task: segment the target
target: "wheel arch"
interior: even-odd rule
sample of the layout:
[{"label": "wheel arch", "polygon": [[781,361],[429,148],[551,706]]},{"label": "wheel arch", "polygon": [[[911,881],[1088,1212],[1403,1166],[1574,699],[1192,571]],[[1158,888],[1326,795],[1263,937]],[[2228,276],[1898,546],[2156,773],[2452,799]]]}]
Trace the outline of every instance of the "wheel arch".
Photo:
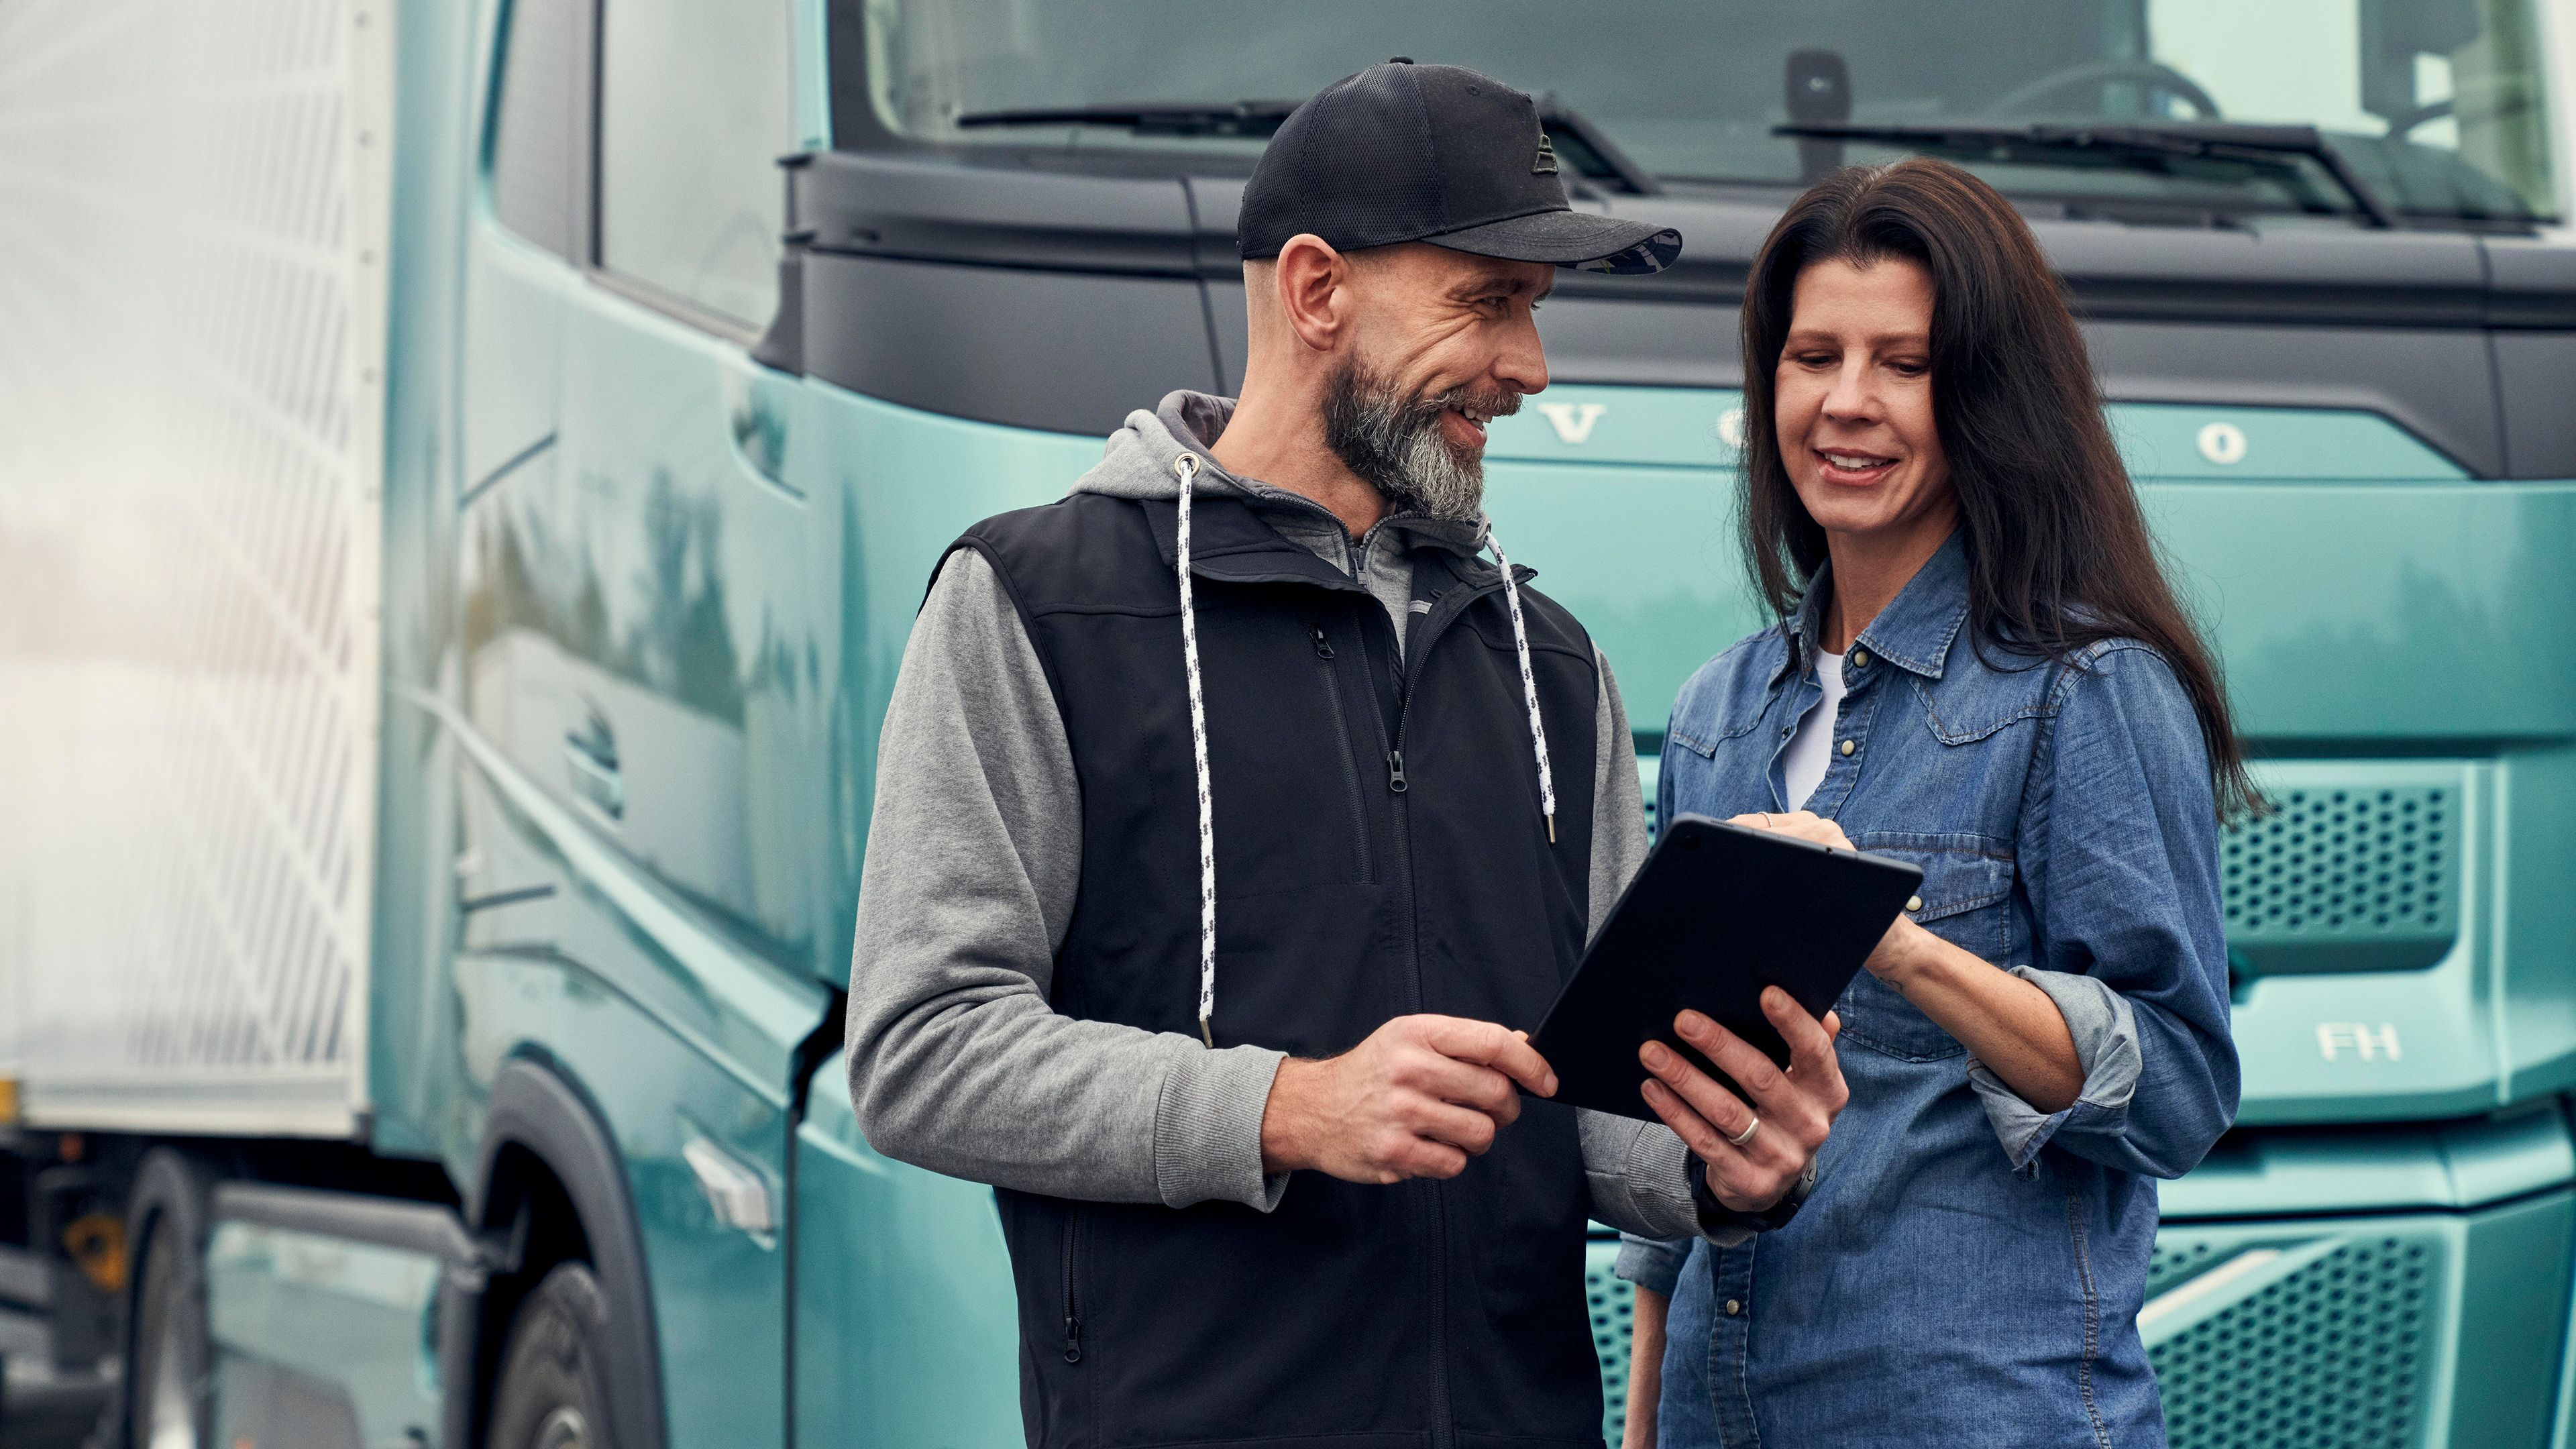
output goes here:
[{"label": "wheel arch", "polygon": [[468,1446],[482,1445],[499,1356],[516,1306],[555,1263],[577,1258],[589,1264],[609,1302],[609,1327],[601,1361],[610,1379],[612,1427],[618,1449],[662,1449],[666,1436],[658,1332],[640,1222],[620,1152],[595,1099],[549,1055],[530,1048],[508,1059],[494,1079],[466,1215],[469,1226],[509,1244],[505,1268],[494,1275],[479,1304],[461,1301],[442,1309],[443,1333],[458,1336],[441,1345],[441,1360],[472,1368],[450,1376],[445,1442]]}]

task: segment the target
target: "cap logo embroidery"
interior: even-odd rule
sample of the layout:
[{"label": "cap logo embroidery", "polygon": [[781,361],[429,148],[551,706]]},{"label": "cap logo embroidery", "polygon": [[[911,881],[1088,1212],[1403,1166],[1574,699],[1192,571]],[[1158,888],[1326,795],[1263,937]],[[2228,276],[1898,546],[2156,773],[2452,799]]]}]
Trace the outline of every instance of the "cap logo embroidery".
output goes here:
[{"label": "cap logo embroidery", "polygon": [[1558,159],[1550,139],[1542,133],[1532,168],[1532,175],[1559,175]]}]

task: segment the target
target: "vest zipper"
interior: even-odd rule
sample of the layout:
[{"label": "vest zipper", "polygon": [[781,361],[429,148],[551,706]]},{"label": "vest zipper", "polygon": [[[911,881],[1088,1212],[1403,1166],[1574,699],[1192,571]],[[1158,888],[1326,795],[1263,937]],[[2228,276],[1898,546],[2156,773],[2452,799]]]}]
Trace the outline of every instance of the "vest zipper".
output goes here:
[{"label": "vest zipper", "polygon": [[[1436,1179],[1425,1179],[1418,1189],[1430,1216],[1429,1373],[1431,1393],[1433,1449],[1454,1449],[1455,1436],[1448,1370],[1446,1289],[1449,1263],[1444,1184]],[[1414,879],[1411,865],[1409,814],[1401,748],[1403,705],[1409,704],[1416,661],[1432,634],[1428,629],[1410,653],[1400,655],[1405,678],[1389,760],[1389,789],[1395,794],[1393,860],[1400,883],[1409,1011],[1417,1014],[1426,1010],[1419,945]],[[1387,724],[1374,685],[1374,669],[1365,640],[1370,620],[1359,610],[1375,607],[1373,599],[1368,605],[1354,605],[1368,700],[1383,739]]]},{"label": "vest zipper", "polygon": [[1080,1364],[1083,1355],[1076,1280],[1079,1210],[1078,1206],[1068,1205],[1063,1237],[1064,1360],[1069,1364]]},{"label": "vest zipper", "polygon": [[1336,655],[1321,623],[1309,623],[1312,637],[1337,725],[1341,728],[1341,753],[1352,820],[1360,881],[1374,882],[1367,822],[1360,782],[1360,771],[1351,741],[1351,722],[1346,712],[1337,677]]}]

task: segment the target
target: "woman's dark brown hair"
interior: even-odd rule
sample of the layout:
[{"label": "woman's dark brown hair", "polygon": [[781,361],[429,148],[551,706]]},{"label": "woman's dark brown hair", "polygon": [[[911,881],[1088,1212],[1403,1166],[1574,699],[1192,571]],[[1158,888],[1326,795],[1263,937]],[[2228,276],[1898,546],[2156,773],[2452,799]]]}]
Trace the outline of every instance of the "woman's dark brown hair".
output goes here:
[{"label": "woman's dark brown hair", "polygon": [[1932,282],[1931,379],[1934,414],[1957,500],[1967,563],[1974,647],[2057,661],[2104,639],[2129,638],[2152,646],[2171,668],[2194,707],[2222,819],[2260,808],[2233,725],[2218,667],[2168,583],[2124,465],[2109,432],[2086,347],[2056,280],[2027,225],[1998,192],[1955,165],[1917,158],[1834,173],[1796,200],[1772,231],[1751,271],[1742,314],[1744,381],[1742,541],[1749,565],[1769,606],[1785,615],[1827,558],[1826,534],[1801,502],[1785,471],[1775,429],[1775,374],[1790,327],[1795,281],[1806,266],[1831,259],[1862,266],[1898,256],[1921,264]]}]

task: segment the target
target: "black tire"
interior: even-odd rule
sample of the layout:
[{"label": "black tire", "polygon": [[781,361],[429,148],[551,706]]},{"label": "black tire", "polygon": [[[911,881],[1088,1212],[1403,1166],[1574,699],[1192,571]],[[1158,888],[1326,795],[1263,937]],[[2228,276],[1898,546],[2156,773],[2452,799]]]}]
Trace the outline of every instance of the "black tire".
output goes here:
[{"label": "black tire", "polygon": [[204,1251],[210,1215],[211,1178],[201,1165],[173,1149],[155,1148],[142,1161],[127,1218],[135,1253],[126,1374],[121,1387],[125,1442],[132,1449],[204,1449],[212,1444],[212,1357],[206,1310]]},{"label": "black tire", "polygon": [[588,1264],[569,1262],[554,1267],[516,1309],[502,1357],[485,1449],[614,1449],[602,1363],[609,1323],[605,1298]]}]

